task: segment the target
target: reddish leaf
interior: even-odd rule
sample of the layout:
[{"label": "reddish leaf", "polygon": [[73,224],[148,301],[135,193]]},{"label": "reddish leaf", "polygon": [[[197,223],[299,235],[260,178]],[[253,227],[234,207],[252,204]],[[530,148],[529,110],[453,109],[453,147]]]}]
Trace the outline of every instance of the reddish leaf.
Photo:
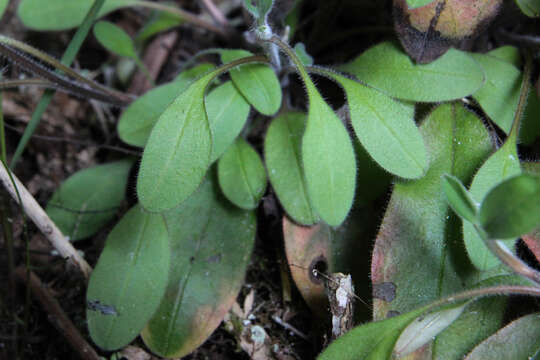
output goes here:
[{"label": "reddish leaf", "polygon": [[394,0],[395,27],[402,44],[411,57],[421,63],[428,63],[445,53],[453,43],[466,37],[475,37],[479,29],[486,26],[496,15],[502,0],[439,0],[422,7],[414,9],[409,9],[406,0]]}]

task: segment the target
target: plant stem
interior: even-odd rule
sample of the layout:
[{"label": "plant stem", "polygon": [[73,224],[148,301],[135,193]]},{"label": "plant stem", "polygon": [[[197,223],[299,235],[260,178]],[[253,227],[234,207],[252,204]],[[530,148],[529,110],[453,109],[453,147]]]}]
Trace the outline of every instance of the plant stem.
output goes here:
[{"label": "plant stem", "polygon": [[[95,18],[105,1],[106,0],[95,0],[93,4],[82,23],[77,30],[61,59],[61,63],[67,66],[71,65],[88,33]],[[10,164],[12,169],[14,167],[22,154],[27,144],[38,125],[44,112],[48,106],[55,92],[54,90],[47,90],[41,98],[23,135],[18,144],[14,155]]]}]

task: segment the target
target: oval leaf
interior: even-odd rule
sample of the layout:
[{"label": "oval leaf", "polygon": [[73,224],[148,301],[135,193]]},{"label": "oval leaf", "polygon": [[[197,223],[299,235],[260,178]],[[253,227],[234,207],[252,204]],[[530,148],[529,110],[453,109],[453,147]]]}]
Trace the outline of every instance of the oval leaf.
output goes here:
[{"label": "oval leaf", "polygon": [[[18,8],[18,15],[26,27],[36,30],[46,31],[47,30],[66,30],[80,25],[94,2],[94,0],[79,0],[75,1],[69,0],[47,0],[47,4],[45,7],[42,0],[22,0]],[[134,5],[138,0],[107,0],[102,7],[98,15],[100,17],[120,8]]]},{"label": "oval leaf", "polygon": [[94,342],[104,350],[113,350],[125,346],[135,338],[155,312],[166,289],[170,259],[170,253],[167,230],[163,216],[147,213],[137,205],[125,215],[108,236],[105,247],[91,276],[87,292],[87,317],[89,332]]},{"label": "oval leaf", "polygon": [[444,175],[442,182],[442,187],[449,204],[456,213],[462,218],[474,224],[477,223],[477,207],[474,202],[470,197],[467,191],[459,179],[449,175]]},{"label": "oval leaf", "polygon": [[393,97],[405,100],[428,102],[436,102],[456,99],[471,95],[484,85],[485,77],[482,69],[467,53],[452,49],[438,59],[427,65],[417,65],[394,43],[385,42],[371,48],[350,63],[343,65],[340,69],[355,75],[358,79],[375,88]]},{"label": "oval leaf", "polygon": [[533,359],[537,355],[540,348],[540,313],[535,313],[520,318],[512,322],[485,340],[474,349],[464,360],[490,359]]},{"label": "oval leaf", "polygon": [[170,271],[168,287],[159,308],[142,333],[143,341],[155,353],[168,358],[175,358],[187,355],[205,341],[221,322],[235,300],[244,280],[244,276],[255,240],[255,217],[253,212],[246,212],[232,206],[220,196],[216,184],[211,181],[205,181],[198,191],[178,208],[165,214],[166,220],[169,230],[173,262]]},{"label": "oval leaf", "polygon": [[422,137],[414,121],[413,115],[409,117],[403,105],[378,91],[370,88],[350,79],[328,71],[326,75],[334,79],[342,85],[346,93],[352,125],[359,140],[366,150],[380,166],[391,173],[404,178],[420,178],[428,169],[427,155]]},{"label": "oval leaf", "polygon": [[[520,165],[517,153],[514,133],[507,140],[505,144],[484,163],[475,176],[470,187],[469,193],[472,199],[477,203],[481,203],[488,192],[496,185],[506,179],[521,173]],[[501,263],[499,259],[488,249],[472,224],[464,221],[463,226],[464,240],[468,255],[474,265],[480,270],[487,270]],[[507,245],[511,246],[512,239]]]},{"label": "oval leaf", "polygon": [[149,211],[159,212],[173,208],[179,204],[192,194],[201,183],[210,163],[212,139],[204,102],[204,95],[209,82],[222,72],[221,68],[205,75],[191,85],[174,100],[160,116],[150,135],[142,158],[137,185],[137,193],[142,206]]},{"label": "oval leaf", "polygon": [[125,142],[131,145],[143,147],[146,143],[155,124],[160,116],[171,102],[181,93],[195,80],[202,75],[213,69],[213,66],[209,64],[202,64],[183,72],[172,82],[155,88],[149,91],[140,97],[128,106],[122,114],[118,123],[118,129],[119,137]]},{"label": "oval leaf", "polygon": [[244,98],[232,83],[231,81],[227,81],[209,93],[205,101],[207,113],[213,139],[211,162],[217,160],[234,141],[234,140],[240,133],[248,118],[250,107]]},{"label": "oval leaf", "polygon": [[[464,255],[458,239],[459,229],[458,223],[450,217],[450,210],[442,192],[442,174],[449,173],[467,183],[477,168],[492,150],[491,139],[481,120],[458,103],[442,105],[435,109],[422,124],[420,128],[430,156],[430,168],[423,178],[412,181],[403,181],[395,184],[393,193],[376,240],[372,259],[371,276],[374,292],[374,319],[383,319],[393,312],[404,313],[428,302],[438,299],[441,295],[453,293],[462,289],[464,281],[459,275],[465,272],[467,264],[456,258]],[[430,261],[418,261],[419,257],[429,257]]]},{"label": "oval leaf", "polygon": [[96,166],[82,170],[69,177],[54,193],[46,208],[47,213],[64,234],[74,241],[88,237],[94,234],[112,219],[124,198],[129,174],[133,160],[124,160]]},{"label": "oval leaf", "polygon": [[499,239],[514,238],[533,230],[540,225],[540,176],[523,174],[504,181],[491,190],[486,196],[480,208],[479,217],[482,227],[487,234],[489,239]]},{"label": "oval leaf", "polygon": [[273,188],[280,202],[289,216],[296,221],[302,224],[311,225],[317,221],[317,217],[314,213],[308,197],[304,172],[303,173],[301,154],[301,141],[304,130],[306,119],[306,115],[298,112],[287,112],[275,118],[270,125],[266,135],[264,144],[265,160],[269,178]]},{"label": "oval leaf", "polygon": [[344,220],[352,205],[355,190],[356,176],[356,169],[355,156],[350,137],[343,124],[326,102],[322,98],[310,80],[312,86],[306,86],[309,94],[309,106],[307,126],[302,141],[302,156],[308,191],[312,204],[320,217],[331,226],[339,226]]},{"label": "oval leaf", "polygon": [[108,50],[116,55],[123,56],[134,59],[138,59],[133,42],[129,35],[121,28],[111,22],[105,21],[100,21],[94,25],[94,34],[96,38],[100,43],[103,46]]},{"label": "oval leaf", "polygon": [[521,76],[521,72],[513,65],[488,54],[470,54],[482,66],[486,74],[486,82],[483,87],[473,94],[473,98],[477,101],[486,113],[505,133],[509,133],[518,104],[520,94]]},{"label": "oval leaf", "polygon": [[239,207],[248,210],[256,208],[266,189],[267,180],[265,169],[259,156],[255,150],[244,140],[239,138],[227,151],[220,159],[218,163],[218,176],[220,187],[227,198],[233,203]]},{"label": "oval leaf", "polygon": [[[248,64],[231,70],[230,73],[232,81],[249,103],[259,112],[264,115],[273,115],[279,110],[282,100],[282,93],[279,81],[274,71],[267,64]],[[221,58],[224,64],[244,57],[253,56],[250,52],[243,50],[221,50]]]}]

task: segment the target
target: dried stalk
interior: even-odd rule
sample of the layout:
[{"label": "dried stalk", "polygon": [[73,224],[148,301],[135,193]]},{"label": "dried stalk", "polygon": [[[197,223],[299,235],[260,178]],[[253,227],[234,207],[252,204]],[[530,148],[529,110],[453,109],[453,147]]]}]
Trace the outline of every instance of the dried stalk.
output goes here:
[{"label": "dried stalk", "polygon": [[92,270],[90,266],[81,256],[68,240],[49,217],[43,209],[29,192],[13,173],[8,173],[7,166],[0,166],[0,181],[15,201],[19,204],[19,195],[21,200],[20,204],[24,211],[51,243],[61,256],[68,259],[81,270],[86,279],[88,278]]}]

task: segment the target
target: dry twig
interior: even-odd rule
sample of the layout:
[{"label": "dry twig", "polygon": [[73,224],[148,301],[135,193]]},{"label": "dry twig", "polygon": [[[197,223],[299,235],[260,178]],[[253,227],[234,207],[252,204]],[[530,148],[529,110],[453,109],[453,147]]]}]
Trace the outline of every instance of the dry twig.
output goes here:
[{"label": "dry twig", "polygon": [[[19,204],[19,195],[22,202],[23,211],[28,215],[40,230],[47,238],[58,252],[64,257],[72,261],[81,271],[86,278],[88,278],[92,270],[90,266],[81,256],[50,218],[43,209],[29,192],[13,173],[9,174],[6,166],[0,166],[0,181],[14,200]],[[12,182],[11,177],[15,183],[16,189]]]},{"label": "dry twig", "polygon": [[27,273],[25,267],[20,267],[16,269],[15,274],[18,280],[26,284],[30,289],[32,293],[42,305],[49,315],[48,319],[66,339],[70,345],[79,355],[81,359],[88,360],[99,360],[100,358],[96,352],[87,342],[80,333],[72,322],[67,316],[60,306],[58,302],[50,293],[35,273],[31,272],[27,284]]}]

